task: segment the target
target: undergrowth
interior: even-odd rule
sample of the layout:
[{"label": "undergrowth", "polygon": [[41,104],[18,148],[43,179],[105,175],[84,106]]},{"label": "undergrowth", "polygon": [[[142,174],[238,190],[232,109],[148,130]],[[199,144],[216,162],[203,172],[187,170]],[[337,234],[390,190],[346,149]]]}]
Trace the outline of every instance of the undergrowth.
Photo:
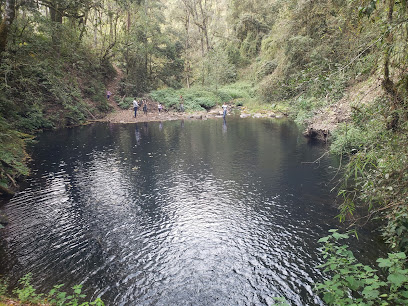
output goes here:
[{"label": "undergrowth", "polygon": [[185,109],[188,111],[196,111],[207,110],[217,105],[225,103],[233,103],[236,105],[242,105],[254,98],[255,94],[251,85],[247,83],[242,82],[227,85],[220,87],[217,89],[209,87],[197,87],[177,89],[169,88],[153,91],[150,94],[150,98],[165,105],[166,108],[171,109],[178,109],[181,101],[180,95],[183,100]]},{"label": "undergrowth", "polygon": [[350,161],[345,167],[343,183],[338,194],[343,197],[343,203],[340,207],[340,220],[347,220],[352,223],[361,224],[373,218],[378,218],[384,221],[383,234],[390,247],[397,250],[408,251],[408,209],[406,203],[408,191],[408,122],[401,122],[395,131],[386,127],[393,112],[390,108],[380,100],[370,106],[354,110],[352,123],[344,125],[334,133],[334,138],[331,148],[335,154],[350,154]]},{"label": "undergrowth", "polygon": [[62,284],[56,285],[46,294],[42,293],[38,293],[31,283],[32,278],[32,274],[30,273],[20,279],[19,282],[20,286],[13,290],[13,296],[7,296],[7,290],[8,284],[4,279],[0,279],[0,302],[2,301],[17,300],[19,303],[31,305],[52,305],[83,306],[93,305],[100,306],[104,305],[103,301],[99,298],[97,298],[92,302],[82,301],[87,297],[82,292],[82,285],[76,285],[71,288],[73,292],[69,293],[60,290],[64,285]]},{"label": "undergrowth", "polygon": [[[97,117],[110,109],[105,96],[104,77],[113,75],[113,70],[110,64],[100,61],[84,47],[75,43],[69,35],[71,29],[65,28],[60,30],[71,38],[66,40],[59,46],[58,53],[53,46],[52,38],[40,33],[33,23],[27,22],[21,26],[18,19],[10,32],[10,40],[6,52],[1,53],[0,70],[0,127],[2,134],[0,134],[0,184],[4,187],[10,187],[16,184],[15,180],[17,176],[27,174],[28,170],[24,163],[27,158],[24,148],[26,139],[30,139],[24,133],[32,134],[42,129],[50,129],[83,123],[88,119]],[[37,20],[40,24],[44,20]]]},{"label": "undergrowth", "polygon": [[[326,262],[318,267],[331,276],[323,282],[316,285],[316,289],[321,293],[325,302],[329,305],[407,305],[408,301],[408,269],[405,267],[407,258],[404,252],[390,253],[387,258],[381,258],[377,259],[378,268],[373,268],[367,265],[361,264],[355,257],[346,244],[342,244],[342,240],[350,238],[352,232],[342,234],[335,230],[330,230],[331,234],[319,240],[323,245],[321,252],[325,261]],[[379,269],[383,270],[384,278],[378,275]]]}]

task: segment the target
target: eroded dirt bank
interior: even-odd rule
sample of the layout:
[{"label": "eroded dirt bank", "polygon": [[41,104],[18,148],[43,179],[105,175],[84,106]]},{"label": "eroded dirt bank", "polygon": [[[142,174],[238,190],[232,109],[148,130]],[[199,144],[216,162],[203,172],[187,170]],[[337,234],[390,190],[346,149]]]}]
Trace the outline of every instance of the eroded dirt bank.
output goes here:
[{"label": "eroded dirt bank", "polygon": [[341,123],[351,121],[352,108],[358,108],[373,101],[377,97],[384,95],[381,86],[381,80],[377,79],[375,80],[370,80],[366,82],[357,84],[349,88],[344,97],[335,103],[317,110],[315,111],[315,115],[305,123],[308,125],[303,134],[307,137],[318,139],[323,141],[327,141],[331,134],[337,127]]}]

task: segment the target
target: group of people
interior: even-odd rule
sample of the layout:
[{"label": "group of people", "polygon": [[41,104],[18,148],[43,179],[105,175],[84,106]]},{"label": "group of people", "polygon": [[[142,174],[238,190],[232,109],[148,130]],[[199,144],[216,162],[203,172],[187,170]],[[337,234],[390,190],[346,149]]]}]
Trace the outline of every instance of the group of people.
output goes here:
[{"label": "group of people", "polygon": [[[140,107],[143,107],[143,112],[146,116],[147,114],[147,101],[144,99],[143,99],[139,101],[135,98],[134,98],[133,102],[134,114],[134,118],[138,117],[137,116],[137,112]],[[140,101],[140,105],[139,103]]]},{"label": "group of people", "polygon": [[[134,114],[134,118],[136,118],[138,109],[141,107],[143,108],[143,112],[146,116],[147,114],[147,101],[146,99],[142,99],[139,101],[135,98],[134,97],[133,104]],[[184,100],[182,96],[180,96],[180,101],[179,110],[180,112],[184,112],[185,111],[184,106]],[[225,102],[222,106],[223,112],[223,117],[225,120],[225,118],[227,114],[228,106]],[[160,103],[158,103],[158,112],[161,113],[163,109],[163,105]]]}]

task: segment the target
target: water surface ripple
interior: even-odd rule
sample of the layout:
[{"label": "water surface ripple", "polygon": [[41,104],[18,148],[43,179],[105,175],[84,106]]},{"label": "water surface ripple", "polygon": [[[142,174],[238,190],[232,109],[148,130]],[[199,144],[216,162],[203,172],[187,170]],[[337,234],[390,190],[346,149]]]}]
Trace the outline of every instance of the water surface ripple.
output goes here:
[{"label": "water surface ripple", "polygon": [[[98,124],[42,134],[33,148],[33,173],[24,189],[2,208],[9,215],[10,224],[4,232],[6,257],[0,259],[2,270],[14,281],[28,272],[33,272],[33,283],[42,290],[48,290],[55,284],[63,282],[67,285],[83,284],[85,292],[94,298],[99,296],[109,305],[272,305],[274,297],[284,297],[292,305],[319,305],[323,303],[313,290],[314,283],[324,278],[316,267],[320,263],[317,240],[337,225],[333,218],[336,214],[329,183],[336,162],[325,157],[319,165],[305,164],[318,158],[328,148],[307,143],[293,123],[286,121],[254,120],[230,120],[225,123],[221,120],[189,122],[172,122],[126,125]],[[367,237],[368,244],[377,238]]]}]

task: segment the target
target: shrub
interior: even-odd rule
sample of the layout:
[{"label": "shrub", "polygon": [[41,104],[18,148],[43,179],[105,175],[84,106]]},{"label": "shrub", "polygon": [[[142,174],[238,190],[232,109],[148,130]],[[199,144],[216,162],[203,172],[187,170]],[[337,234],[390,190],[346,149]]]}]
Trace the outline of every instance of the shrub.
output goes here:
[{"label": "shrub", "polygon": [[[78,305],[87,306],[92,305],[103,306],[104,304],[102,300],[98,298],[91,302],[82,302],[80,301],[87,297],[82,293],[82,285],[76,285],[72,287],[72,293],[68,294],[60,290],[64,284],[56,285],[52,288],[48,294],[42,294],[37,293],[35,288],[31,284],[32,276],[31,272],[23,277],[19,281],[20,287],[15,288],[13,292],[17,298],[19,303],[27,304],[31,305],[36,304],[78,306]],[[0,280],[0,302],[3,295],[5,295],[7,288],[7,284],[2,280]]]},{"label": "shrub", "polygon": [[377,259],[378,267],[383,268],[387,278],[382,279],[377,274],[377,270],[358,262],[353,253],[349,250],[347,245],[340,245],[340,240],[349,238],[350,233],[342,234],[335,230],[330,230],[331,234],[319,240],[324,245],[321,252],[326,262],[318,267],[325,272],[330,274],[330,278],[316,285],[317,290],[323,295],[323,300],[329,305],[406,305],[408,302],[408,270],[405,266],[407,260],[405,253],[390,253],[387,258],[381,258]]},{"label": "shrub", "polygon": [[125,98],[121,100],[118,98],[119,101],[118,106],[122,109],[128,109],[132,106],[134,97],[125,97]]},{"label": "shrub", "polygon": [[29,135],[23,134],[10,128],[9,124],[0,116],[0,165],[1,163],[0,172],[0,183],[3,187],[7,187],[11,182],[11,178],[16,177],[23,175],[28,175],[29,171],[28,167],[26,166],[25,161],[28,157],[28,156],[25,150],[26,141],[31,138]]},{"label": "shrub", "polygon": [[331,151],[336,154],[346,154],[355,151],[359,151],[378,142],[378,140],[382,139],[386,142],[390,135],[386,128],[384,121],[381,115],[372,113],[371,111],[365,111],[360,109],[357,111],[355,110],[353,115],[354,121],[353,123],[346,123],[340,124],[338,128],[333,133],[333,141],[331,147]]}]

